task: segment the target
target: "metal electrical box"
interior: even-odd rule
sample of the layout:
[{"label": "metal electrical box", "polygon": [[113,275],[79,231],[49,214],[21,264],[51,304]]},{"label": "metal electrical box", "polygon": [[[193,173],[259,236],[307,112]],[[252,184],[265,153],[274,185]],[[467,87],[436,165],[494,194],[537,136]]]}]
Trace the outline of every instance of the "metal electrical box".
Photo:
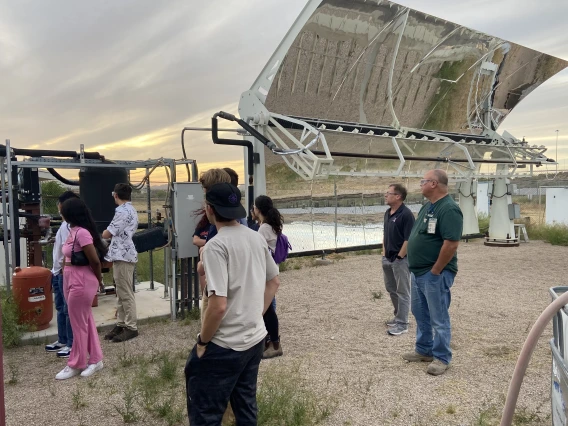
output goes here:
[{"label": "metal electrical box", "polygon": [[174,216],[174,224],[177,237],[176,244],[179,258],[198,257],[198,247],[193,244],[193,236],[196,226],[201,218],[201,215],[196,215],[197,212],[204,207],[204,192],[199,182],[179,182],[174,184],[174,198],[173,202]]},{"label": "metal electrical box", "polygon": [[518,219],[521,217],[520,212],[520,205],[516,203],[513,203],[508,205],[509,217],[510,220]]},{"label": "metal electrical box", "polygon": [[561,224],[568,225],[568,188],[564,187],[546,187],[546,209],[545,213],[546,219],[546,224]]}]

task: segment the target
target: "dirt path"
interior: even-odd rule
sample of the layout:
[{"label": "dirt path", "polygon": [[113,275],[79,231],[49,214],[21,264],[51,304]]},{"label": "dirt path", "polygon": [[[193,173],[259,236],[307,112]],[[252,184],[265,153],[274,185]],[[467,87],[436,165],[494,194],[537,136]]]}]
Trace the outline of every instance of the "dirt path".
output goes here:
[{"label": "dirt path", "polygon": [[[459,272],[453,290],[451,312],[453,331],[454,362],[451,369],[440,378],[425,374],[426,365],[411,365],[399,358],[402,352],[413,349],[415,324],[412,319],[410,333],[399,337],[389,337],[383,324],[392,312],[389,299],[384,290],[379,256],[375,255],[346,257],[327,267],[310,267],[283,272],[278,301],[284,357],[263,362],[261,371],[297,364],[312,390],[330,401],[335,408],[325,425],[492,425],[501,408],[518,353],[530,326],[549,302],[548,287],[565,284],[567,249],[534,241],[517,248],[487,248],[477,241],[461,244],[459,254]],[[123,421],[127,384],[136,378],[140,356],[146,356],[145,367],[150,370],[162,368],[162,355],[167,354],[175,361],[175,375],[172,379],[172,390],[152,397],[158,400],[172,398],[181,411],[184,405],[183,363],[196,332],[196,325],[162,323],[142,326],[140,337],[123,345],[112,345],[104,341],[105,369],[89,380],[73,379],[57,383],[53,378],[65,363],[36,345],[5,351],[5,382],[16,368],[17,384],[6,384],[6,401],[9,425],[41,425],[58,420],[75,425],[121,425]],[[548,345],[552,332],[549,326],[534,354],[524,382],[519,401],[522,424],[550,425],[550,351]],[[166,424],[166,420],[146,415],[139,418],[137,424],[147,425]],[[144,396],[137,395],[139,406]]]}]

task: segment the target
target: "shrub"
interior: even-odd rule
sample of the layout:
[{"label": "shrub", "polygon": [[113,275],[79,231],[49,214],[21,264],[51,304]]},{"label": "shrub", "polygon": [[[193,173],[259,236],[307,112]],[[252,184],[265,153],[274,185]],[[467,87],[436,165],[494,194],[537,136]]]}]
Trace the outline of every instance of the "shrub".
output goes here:
[{"label": "shrub", "polygon": [[28,325],[18,324],[19,316],[19,309],[10,293],[9,294],[5,288],[0,288],[0,297],[2,313],[2,332],[3,346],[6,348],[14,347],[20,345],[23,334],[29,331],[30,327]]}]

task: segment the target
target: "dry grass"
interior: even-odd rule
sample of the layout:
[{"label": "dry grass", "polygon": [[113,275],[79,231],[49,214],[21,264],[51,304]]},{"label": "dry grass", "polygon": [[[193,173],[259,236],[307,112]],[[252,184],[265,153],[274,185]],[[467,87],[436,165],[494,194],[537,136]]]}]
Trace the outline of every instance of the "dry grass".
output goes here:
[{"label": "dry grass", "polygon": [[[383,323],[392,313],[389,297],[385,296],[379,255],[338,257],[330,266],[291,268],[282,274],[282,285],[277,299],[284,356],[261,364],[260,382],[279,390],[290,377],[304,393],[299,399],[312,406],[325,425],[496,425],[518,353],[530,326],[549,302],[548,287],[565,283],[565,264],[568,248],[533,241],[516,248],[489,248],[476,241],[460,245],[460,270],[453,289],[451,309],[454,357],[452,367],[444,376],[434,377],[425,374],[426,365],[407,364],[399,355],[413,348],[415,326],[412,319],[409,334],[398,337],[387,336]],[[6,388],[7,419],[9,425],[44,425],[47,406],[69,424],[96,425],[121,425],[126,421],[141,425],[185,424],[183,366],[197,331],[196,323],[190,321],[177,323],[160,322],[142,327],[138,338],[120,345],[103,342],[105,369],[88,379],[75,378],[57,383],[53,377],[65,364],[36,345],[6,350],[4,362],[7,382],[12,374],[15,378]],[[550,352],[548,344],[552,332],[549,326],[535,351],[522,388],[515,424],[550,425]],[[280,417],[270,416],[265,424],[311,424],[277,422]],[[270,403],[281,410],[282,404]]]}]

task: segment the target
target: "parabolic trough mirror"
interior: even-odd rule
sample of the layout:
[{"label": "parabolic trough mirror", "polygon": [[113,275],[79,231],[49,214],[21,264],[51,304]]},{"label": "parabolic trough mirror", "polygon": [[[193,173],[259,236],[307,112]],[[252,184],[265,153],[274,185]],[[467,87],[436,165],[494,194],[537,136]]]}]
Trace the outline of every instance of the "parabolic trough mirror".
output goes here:
[{"label": "parabolic trough mirror", "polygon": [[[499,129],[502,122],[521,101],[546,80],[568,66],[566,61],[389,1],[341,0],[311,0],[306,6],[249,90],[243,94],[239,107],[240,117],[254,124],[282,149],[303,149],[316,137],[316,144],[294,155],[275,155],[256,141],[255,151],[264,151],[266,179],[256,179],[255,184],[280,201],[281,208],[290,208],[294,219],[300,219],[300,212],[309,213],[311,223],[320,218],[322,223],[359,226],[366,238],[365,226],[376,224],[380,217],[374,206],[382,204],[382,195],[392,179],[399,181],[404,177],[410,192],[420,198],[416,178],[431,168],[445,168],[453,180],[513,175],[518,168],[529,168],[556,163],[544,155],[546,148],[537,141],[523,141]],[[320,210],[330,203],[338,207],[352,208],[360,223],[338,211]],[[378,233],[371,242],[382,242]],[[320,247],[314,236],[313,247]],[[338,231],[334,229],[336,245]]]},{"label": "parabolic trough mirror", "polygon": [[326,0],[321,2],[295,38],[267,93],[265,104],[269,111],[290,116],[317,117],[323,119],[397,127],[398,122],[403,127],[480,135],[487,130],[494,130],[520,101],[543,82],[567,66],[565,61],[391,2]]}]

